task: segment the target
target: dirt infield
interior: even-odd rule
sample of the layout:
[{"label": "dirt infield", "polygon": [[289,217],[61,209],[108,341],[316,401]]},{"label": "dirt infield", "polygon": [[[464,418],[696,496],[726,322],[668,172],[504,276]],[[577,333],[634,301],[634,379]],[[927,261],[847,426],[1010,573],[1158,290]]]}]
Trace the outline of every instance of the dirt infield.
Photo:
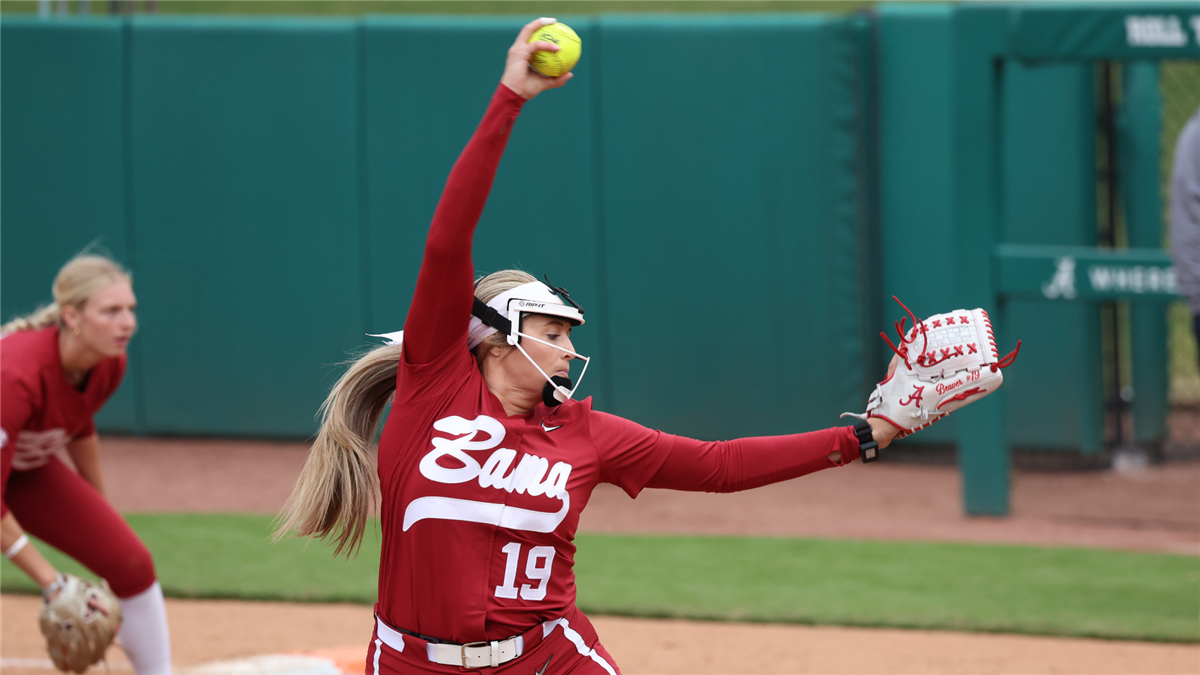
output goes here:
[{"label": "dirt infield", "polygon": [[[1142,675],[1195,674],[1200,663],[1200,646],[921,631],[845,629],[841,628],[646,620],[600,617],[593,619],[603,641],[626,675],[657,675],[896,674],[959,675],[967,673],[1015,674]],[[281,673],[229,665],[224,671],[199,665],[267,654],[305,654],[327,658],[342,672],[362,673],[372,618],[370,608],[352,605],[281,605],[277,603],[169,600],[167,605],[179,673]],[[35,626],[37,599],[5,596],[0,608],[3,613],[3,659],[45,660],[44,646]],[[46,668],[5,666],[5,675],[48,675]],[[112,672],[130,672],[124,656],[115,649],[110,655]]]},{"label": "dirt infield", "polygon": [[[954,467],[882,462],[869,466],[856,465],[741,494],[711,495],[648,491],[634,501],[607,485],[597,490],[582,519],[580,530],[598,532],[715,533],[867,539],[990,542],[1080,546],[1200,555],[1200,462],[1175,462],[1128,474],[1109,471],[1053,472],[1015,471],[1011,518],[967,518],[960,513],[960,484]],[[593,618],[604,641],[626,674],[923,673],[1008,673],[1200,673],[1200,646],[932,632]],[[371,619],[370,608],[350,605],[301,605],[169,600],[175,662],[182,672],[196,675],[216,673],[361,673]],[[104,439],[103,460],[110,499],[122,512],[275,512],[289,492],[307,452],[302,444],[145,439]],[[0,601],[0,671],[13,674],[47,674],[44,648],[36,628],[36,598],[4,596]],[[112,672],[129,672],[127,662],[114,651]]]}]

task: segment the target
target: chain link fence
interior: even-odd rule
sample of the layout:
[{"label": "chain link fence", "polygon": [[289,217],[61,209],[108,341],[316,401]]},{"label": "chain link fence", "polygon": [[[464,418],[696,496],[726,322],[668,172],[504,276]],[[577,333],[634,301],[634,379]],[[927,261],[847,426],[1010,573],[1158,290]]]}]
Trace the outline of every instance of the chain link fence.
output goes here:
[{"label": "chain link fence", "polygon": [[[1169,413],[1164,454],[1167,459],[1200,459],[1200,368],[1198,364],[1197,345],[1192,326],[1192,318],[1185,302],[1179,301],[1171,304],[1169,315]],[[1160,171],[1164,212],[1164,240],[1169,242],[1169,207],[1170,175],[1175,155],[1176,140],[1187,121],[1200,106],[1200,60],[1168,60],[1161,63],[1159,76],[1163,115],[1160,154]]]}]

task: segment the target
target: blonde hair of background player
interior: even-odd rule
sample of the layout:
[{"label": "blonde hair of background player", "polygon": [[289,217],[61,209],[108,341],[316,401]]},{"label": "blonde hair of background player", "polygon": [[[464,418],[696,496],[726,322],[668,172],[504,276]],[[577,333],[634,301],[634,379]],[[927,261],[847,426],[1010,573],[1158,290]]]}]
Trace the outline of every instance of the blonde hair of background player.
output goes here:
[{"label": "blonde hair of background player", "polygon": [[24,330],[36,330],[56,324],[63,329],[62,308],[70,306],[81,312],[90,298],[99,291],[118,281],[124,281],[132,285],[131,275],[121,266],[105,256],[94,254],[80,254],[71,259],[61,268],[54,281],[52,288],[53,302],[23,317],[16,318],[0,326],[0,333]]},{"label": "blonde hair of background player", "polygon": [[[360,546],[367,518],[376,498],[376,477],[370,454],[382,413],[395,390],[402,345],[385,345],[371,350],[355,361],[334,385],[321,407],[322,423],[296,485],[281,511],[273,540],[278,541],[294,530],[295,536],[323,538],[334,535],[335,556],[345,550],[348,556]],[[474,293],[484,303],[509,289],[537,280],[531,274],[518,270],[502,270],[477,281]],[[494,332],[472,350],[480,367],[492,347],[508,348],[505,335]]]}]

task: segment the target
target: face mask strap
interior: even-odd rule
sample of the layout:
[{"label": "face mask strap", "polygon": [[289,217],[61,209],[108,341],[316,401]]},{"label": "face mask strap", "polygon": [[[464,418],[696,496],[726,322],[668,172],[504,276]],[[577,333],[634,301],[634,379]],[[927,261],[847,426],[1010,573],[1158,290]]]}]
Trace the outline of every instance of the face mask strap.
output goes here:
[{"label": "face mask strap", "polygon": [[574,394],[578,389],[590,364],[590,358],[582,355],[575,352],[523,333],[515,332],[516,335],[538,342],[563,352],[570,354],[576,358],[583,360],[584,366],[573,388],[569,391],[555,383],[524,349],[519,343],[515,344],[516,347],[525,357],[551,385],[568,399],[572,399]]},{"label": "face mask strap", "polygon": [[[473,299],[472,315],[485,325],[505,334],[507,343],[517,348],[522,354],[538,371],[558,395],[571,399],[580,386],[590,363],[590,358],[541,339],[520,332],[522,313],[521,309],[510,309],[507,316],[477,298]],[[524,349],[520,343],[521,338],[527,338],[571,355],[583,361],[584,365],[578,380],[569,391],[563,386],[556,383],[534,360]],[[562,298],[582,315],[583,309],[576,303],[570,299],[565,289],[552,286],[547,279],[546,286],[556,295]]]},{"label": "face mask strap", "polygon": [[472,311],[472,315],[479,319],[484,325],[493,328],[502,333],[510,335],[512,331],[510,320],[506,318],[499,312],[482,301],[478,298],[474,298]]},{"label": "face mask strap", "polygon": [[546,286],[555,294],[579,311],[581,317],[585,312],[583,308],[570,298],[568,291],[562,287],[556,287],[549,281],[548,276],[544,274],[543,277]]}]

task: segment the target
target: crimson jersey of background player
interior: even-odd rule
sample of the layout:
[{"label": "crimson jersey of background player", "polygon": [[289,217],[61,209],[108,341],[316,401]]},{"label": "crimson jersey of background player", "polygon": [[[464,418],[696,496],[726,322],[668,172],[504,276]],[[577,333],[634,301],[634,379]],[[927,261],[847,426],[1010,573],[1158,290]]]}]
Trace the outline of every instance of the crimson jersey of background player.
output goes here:
[{"label": "crimson jersey of background player", "polygon": [[[119,386],[126,364],[126,349],[136,327],[136,302],[129,275],[111,260],[97,255],[80,255],[68,262],[57,275],[53,288],[55,302],[32,315],[4,324],[0,333],[0,549],[41,587],[48,600],[63,586],[63,576],[27,541],[26,531],[77,560],[108,583],[121,604],[123,619],[118,637],[138,675],[163,675],[171,672],[169,635],[163,597],[148,550],[105,498],[93,416]],[[64,452],[73,460],[75,472],[58,456]]]},{"label": "crimson jersey of background player", "polygon": [[[367,673],[456,672],[462,667],[552,673],[616,673],[618,668],[575,603],[573,541],[580,514],[597,483],[613,483],[634,497],[645,487],[732,492],[792,478],[858,459],[860,441],[850,426],[788,436],[704,442],[668,434],[592,409],[591,400],[572,400],[571,365],[588,359],[573,350],[571,329],[584,323],[583,311],[563,290],[511,269],[474,280],[470,243],[512,127],[526,101],[571,77],[545,78],[527,68],[532,51],[556,48],[548,43],[525,43],[546,18],[526,25],[509,51],[504,74],[479,127],[452,170],[433,220],[405,329],[352,365],[330,393],[322,428],[287,507],[279,533],[336,537],[339,551],[353,548],[361,538],[372,483],[368,449],[385,403],[394,396],[378,449],[382,542],[376,627],[367,651]],[[879,420],[875,439],[885,446],[896,431]]]}]

